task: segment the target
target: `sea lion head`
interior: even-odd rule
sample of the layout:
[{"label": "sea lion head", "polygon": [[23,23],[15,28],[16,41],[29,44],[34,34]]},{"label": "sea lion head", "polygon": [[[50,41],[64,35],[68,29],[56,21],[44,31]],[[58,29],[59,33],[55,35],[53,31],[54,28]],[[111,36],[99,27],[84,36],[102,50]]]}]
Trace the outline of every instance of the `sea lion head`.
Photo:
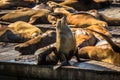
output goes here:
[{"label": "sea lion head", "polygon": [[57,3],[52,1],[48,1],[46,4],[50,7],[52,8],[59,7],[61,6]]},{"label": "sea lion head", "polygon": [[56,25],[56,28],[59,29],[65,29],[66,24],[67,26],[66,17],[65,16],[60,19],[58,19],[58,21]]}]

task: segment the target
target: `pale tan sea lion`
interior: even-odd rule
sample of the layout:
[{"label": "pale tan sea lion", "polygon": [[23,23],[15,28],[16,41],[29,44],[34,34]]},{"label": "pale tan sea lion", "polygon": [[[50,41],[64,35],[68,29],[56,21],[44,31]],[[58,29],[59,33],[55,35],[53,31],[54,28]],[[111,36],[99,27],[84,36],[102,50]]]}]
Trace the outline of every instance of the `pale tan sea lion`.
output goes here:
[{"label": "pale tan sea lion", "polygon": [[42,32],[40,29],[28,23],[22,21],[18,21],[14,23],[11,23],[11,24],[7,26],[2,28],[1,30],[0,28],[0,34],[1,40],[0,41],[7,42],[17,42],[15,43],[19,42],[23,42],[33,38],[41,34]]}]

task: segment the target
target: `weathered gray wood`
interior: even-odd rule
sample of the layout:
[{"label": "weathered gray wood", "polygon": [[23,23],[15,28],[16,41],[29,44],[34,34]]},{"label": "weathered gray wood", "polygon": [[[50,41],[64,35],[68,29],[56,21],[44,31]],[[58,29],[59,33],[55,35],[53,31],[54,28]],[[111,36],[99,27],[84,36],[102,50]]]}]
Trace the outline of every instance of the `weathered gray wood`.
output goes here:
[{"label": "weathered gray wood", "polygon": [[[104,66],[99,66],[95,65],[94,61],[92,65],[92,62],[79,63],[75,63],[73,62],[74,66],[75,64],[80,65],[80,67],[72,66],[68,66],[60,68],[55,70],[52,68],[56,67],[51,65],[48,66],[42,65],[28,64],[12,63],[0,62],[0,74],[5,75],[20,77],[32,78],[36,78],[48,80],[67,80],[65,79],[70,80],[109,80],[107,79],[112,80],[119,80],[120,78],[120,72],[116,70],[113,70],[109,68],[105,68]],[[108,64],[107,66],[109,66]],[[113,67],[112,65],[111,67]],[[88,67],[90,68],[87,68]],[[100,69],[97,69],[98,68]]]}]

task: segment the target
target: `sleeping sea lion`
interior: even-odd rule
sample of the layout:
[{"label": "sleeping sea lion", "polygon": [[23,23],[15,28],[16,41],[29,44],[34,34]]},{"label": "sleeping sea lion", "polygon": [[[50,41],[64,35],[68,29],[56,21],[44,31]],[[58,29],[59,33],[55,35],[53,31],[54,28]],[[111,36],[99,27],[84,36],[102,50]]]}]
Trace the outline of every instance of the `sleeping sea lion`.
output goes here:
[{"label": "sleeping sea lion", "polygon": [[104,37],[105,40],[110,44],[111,48],[104,48],[96,46],[87,46],[82,48],[78,50],[78,53],[79,57],[90,59],[101,61],[113,64],[117,66],[120,66],[120,60],[119,62],[120,56],[120,47],[113,42],[109,37],[99,32],[92,30],[90,30],[97,33]]},{"label": "sleeping sea lion", "polygon": [[1,37],[0,41],[5,42],[12,42],[16,43],[19,42],[23,42],[33,38],[41,34],[42,32],[40,29],[28,23],[22,21],[18,21],[14,23],[11,23],[11,24],[7,26],[2,28],[1,30],[0,28],[0,37]]},{"label": "sleeping sea lion", "polygon": [[30,54],[34,54],[36,50],[39,50],[37,49],[42,48],[51,44],[55,43],[56,39],[56,32],[52,30],[48,31],[47,31],[41,35],[38,36],[30,40],[23,43],[19,44],[15,46],[15,50],[19,51],[20,52],[24,55],[27,54],[25,55]]},{"label": "sleeping sea lion", "polygon": [[0,9],[9,9],[7,8],[11,9],[13,7],[31,7],[35,5],[35,0],[0,0]]},{"label": "sleeping sea lion", "polygon": [[58,3],[52,1],[48,1],[46,4],[54,10],[56,8],[63,8],[68,11],[72,13],[77,12],[74,8],[68,6],[62,5],[61,5]]},{"label": "sleeping sea lion", "polygon": [[72,14],[68,11],[63,8],[56,8],[54,11],[55,15],[54,13],[53,15],[58,17],[62,15],[65,15],[67,19],[67,23],[71,25],[76,25],[73,27],[85,28],[91,25],[98,25],[102,27],[107,27],[107,23],[96,18],[90,14],[88,13],[80,13]]},{"label": "sleeping sea lion", "polygon": [[60,3],[60,5],[63,5],[72,7],[77,10],[80,11],[85,11],[93,9],[99,9],[103,8],[108,7],[110,6],[111,2],[107,0],[65,0],[65,1]]},{"label": "sleeping sea lion", "polygon": [[50,10],[45,9],[33,10],[35,9],[25,8],[21,8],[23,9],[15,10],[9,13],[4,15],[1,17],[0,18],[1,21],[12,22],[20,21],[24,21],[29,23],[33,23],[39,18],[40,19],[38,23],[48,23],[46,15],[47,16],[50,12]]},{"label": "sleeping sea lion", "polygon": [[94,10],[87,11],[92,15],[95,16],[97,19],[107,22],[109,26],[119,26],[120,24],[120,19],[119,18],[115,18],[109,17],[103,14],[98,12],[98,11],[94,9]]}]

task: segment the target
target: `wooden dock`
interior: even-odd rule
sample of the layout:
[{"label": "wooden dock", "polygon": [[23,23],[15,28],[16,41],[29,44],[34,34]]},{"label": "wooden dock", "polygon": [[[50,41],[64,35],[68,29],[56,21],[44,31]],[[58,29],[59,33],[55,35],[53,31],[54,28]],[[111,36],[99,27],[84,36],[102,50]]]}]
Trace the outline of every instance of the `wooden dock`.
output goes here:
[{"label": "wooden dock", "polygon": [[[37,65],[37,60],[33,57],[29,58],[31,59],[25,60],[15,61],[15,58],[19,56],[20,56],[20,54],[19,52],[14,50],[15,43],[8,43],[8,45],[7,46],[3,46],[1,42],[0,45],[0,80],[34,80],[109,80],[120,80],[120,67],[115,66],[107,63],[91,60],[90,60],[83,62],[79,63],[74,60],[72,60],[69,62],[73,65],[71,66],[66,66],[59,68],[55,70],[54,68],[59,65]],[[119,34],[120,36],[119,29],[120,31],[119,27],[112,27],[110,28],[114,30],[110,31],[113,33],[111,34],[117,35],[118,39],[116,40],[120,40]],[[43,28],[44,25],[41,25],[41,27],[39,25],[35,25],[38,26],[40,28]],[[27,55],[30,56],[34,56],[32,55]],[[55,28],[51,28],[49,29],[53,29]],[[43,30],[45,30],[44,28]],[[117,29],[117,33],[116,31]]]}]

